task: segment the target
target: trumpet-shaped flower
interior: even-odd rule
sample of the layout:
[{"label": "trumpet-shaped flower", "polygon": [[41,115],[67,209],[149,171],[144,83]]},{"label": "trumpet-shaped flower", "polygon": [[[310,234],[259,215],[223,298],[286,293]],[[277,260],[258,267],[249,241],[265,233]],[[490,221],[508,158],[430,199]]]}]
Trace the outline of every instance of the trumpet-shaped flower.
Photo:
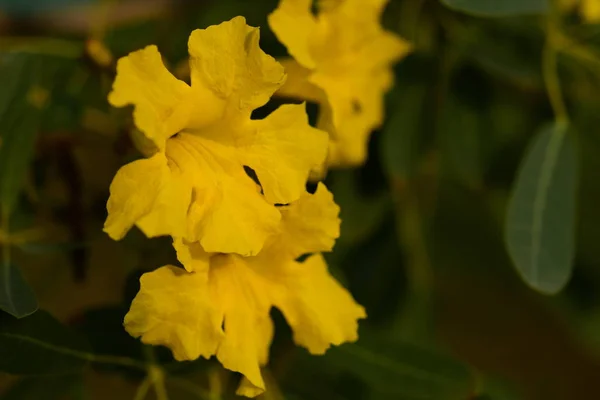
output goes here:
[{"label": "trumpet-shaped flower", "polygon": [[289,60],[284,62],[289,81],[280,90],[280,95],[298,97],[317,102],[321,105],[318,127],[330,132],[329,154],[327,164],[333,166],[359,165],[365,162],[367,154],[367,143],[371,132],[381,124],[383,119],[383,96],[393,83],[392,64],[408,52],[410,47],[406,42],[381,27],[379,19],[387,0],[318,0],[318,12],[315,17],[310,9],[314,0],[280,0],[279,6],[269,17],[269,24],[295,61]]},{"label": "trumpet-shaped flower", "polygon": [[323,354],[328,347],[357,339],[357,320],[366,316],[363,308],[355,302],[349,293],[329,274],[323,257],[319,254],[312,255],[302,263],[294,260],[301,255],[315,252],[330,251],[339,232],[338,208],[331,195],[322,184],[313,195],[306,193],[297,201],[281,208],[281,220],[278,234],[271,237],[261,252],[255,257],[242,257],[238,255],[206,253],[199,244],[187,244],[176,238],[174,243],[179,259],[186,269],[166,265],[141,277],[141,288],[125,318],[125,327],[130,334],[149,344],[169,346],[177,360],[192,360],[202,356],[207,358],[213,355],[228,369],[242,373],[244,377],[237,394],[254,397],[266,389],[259,369],[268,362],[269,347],[273,334],[273,323],[269,315],[270,308],[275,307],[282,312],[292,329],[295,342],[305,347],[313,354]]},{"label": "trumpet-shaped flower", "polygon": [[[274,205],[291,203],[301,196],[310,170],[326,159],[327,134],[309,126],[304,105],[283,105],[263,120],[251,120],[252,111],[264,105],[285,80],[284,68],[259,48],[259,30],[247,25],[242,16],[218,25],[193,31],[188,43],[190,57],[191,85],[177,79],[165,68],[156,46],[149,46],[120,59],[117,66],[117,76],[108,100],[115,107],[133,105],[135,125],[155,147],[155,153],[148,158],[132,162],[119,170],[111,184],[107,218],[104,229],[114,239],[121,239],[134,224],[148,236],[170,235],[191,242],[199,242],[206,251],[254,256],[260,251],[267,237],[276,231],[280,221],[280,213]],[[259,181],[260,186],[245,172],[249,168],[254,171]]]}]

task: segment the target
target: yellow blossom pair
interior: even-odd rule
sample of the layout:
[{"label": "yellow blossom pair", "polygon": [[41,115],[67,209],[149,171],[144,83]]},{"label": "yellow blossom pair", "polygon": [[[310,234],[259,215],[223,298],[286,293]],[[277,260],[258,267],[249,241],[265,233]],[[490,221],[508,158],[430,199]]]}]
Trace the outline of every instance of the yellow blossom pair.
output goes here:
[{"label": "yellow blossom pair", "polygon": [[329,152],[327,166],[357,166],[366,161],[368,140],[372,131],[382,124],[384,113],[383,97],[393,84],[392,65],[411,50],[409,44],[381,27],[380,19],[387,0],[315,0],[317,7],[316,16],[312,12],[313,0],[280,0],[279,6],[268,18],[271,28],[293,58],[282,62],[288,74],[288,81],[278,92],[283,96],[295,97],[315,102],[320,105],[318,127],[330,133]]},{"label": "yellow blossom pair", "polygon": [[[108,100],[115,106],[134,105],[134,123],[154,147],[153,154],[120,168],[111,185],[105,230],[113,239],[121,239],[134,224],[148,236],[171,235],[179,261],[185,267],[165,266],[143,276],[140,290],[124,321],[129,333],[149,344],[168,346],[179,361],[215,355],[226,368],[241,372],[245,377],[238,392],[247,396],[259,395],[265,388],[259,369],[266,364],[273,330],[268,311],[273,307],[280,309],[293,329],[295,341],[316,355],[322,353],[331,345],[356,340],[357,320],[366,316],[364,310],[329,274],[320,252],[331,250],[339,232],[338,207],[324,185],[320,184],[314,194],[306,193],[305,186],[309,173],[324,162],[327,150],[327,134],[308,125],[304,105],[283,105],[263,120],[251,120],[251,111],[264,105],[285,80],[283,67],[260,49],[258,28],[248,27],[241,16],[219,25],[192,32],[189,41],[191,85],[178,80],[167,71],[155,46],[150,46],[120,59],[117,66],[117,76]],[[305,262],[297,262],[298,256],[311,254]]]}]

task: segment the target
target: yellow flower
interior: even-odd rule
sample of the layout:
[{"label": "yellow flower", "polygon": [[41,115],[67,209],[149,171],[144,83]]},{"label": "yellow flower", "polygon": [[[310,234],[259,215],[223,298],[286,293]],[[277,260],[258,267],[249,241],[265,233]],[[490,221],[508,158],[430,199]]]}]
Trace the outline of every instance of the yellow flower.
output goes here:
[{"label": "yellow flower", "polygon": [[288,74],[288,82],[280,90],[281,95],[298,97],[317,102],[321,105],[318,127],[330,132],[330,146],[327,164],[333,166],[350,166],[364,163],[367,155],[367,143],[371,132],[383,122],[383,96],[393,83],[392,65],[410,50],[409,44],[381,27],[379,20],[387,0],[324,0],[317,2],[318,14],[314,17],[311,11],[312,0],[280,0],[279,7],[267,18],[272,29],[294,59],[283,62]]},{"label": "yellow flower", "polygon": [[254,397],[266,389],[259,369],[268,362],[269,348],[273,334],[273,324],[269,315],[270,307],[277,307],[282,312],[293,331],[295,343],[307,348],[313,354],[323,354],[330,345],[337,345],[357,339],[357,320],[366,317],[365,311],[329,273],[323,257],[319,254],[312,255],[302,263],[294,261],[299,255],[331,250],[339,232],[338,206],[334,203],[332,196],[321,183],[314,195],[306,193],[297,201],[281,208],[281,222],[278,235],[273,236],[257,256],[244,258],[238,255],[206,253],[199,244],[186,244],[182,239],[174,239],[179,259],[187,270],[167,265],[141,277],[141,288],[125,318],[125,327],[131,335],[142,338],[143,343],[169,346],[177,360],[192,360],[202,356],[207,358],[213,355],[228,369],[242,373],[244,377],[237,394]]},{"label": "yellow flower", "polygon": [[[149,46],[120,59],[117,66],[117,76],[108,100],[114,106],[134,105],[134,123],[156,149],[151,157],[130,163],[119,170],[110,188],[111,195],[107,204],[108,214],[104,229],[114,239],[121,239],[134,224],[148,236],[169,235],[200,243],[206,251],[247,255],[258,254],[268,236],[276,231],[281,216],[274,204],[287,204],[298,199],[302,193],[310,170],[326,158],[327,134],[309,126],[304,105],[284,105],[262,120],[251,120],[252,111],[264,105],[285,80],[284,68],[259,48],[259,29],[247,26],[244,17],[237,17],[221,24],[192,32],[188,44],[190,56],[191,85],[177,79],[166,69],[156,46]],[[256,184],[244,169],[249,168],[255,172],[260,184]]]},{"label": "yellow flower", "polygon": [[576,9],[585,21],[593,23],[600,21],[600,1],[596,0],[560,0],[559,5],[563,11],[570,12]]},{"label": "yellow flower", "polygon": [[600,0],[581,0],[581,13],[586,20],[590,22],[600,22]]}]

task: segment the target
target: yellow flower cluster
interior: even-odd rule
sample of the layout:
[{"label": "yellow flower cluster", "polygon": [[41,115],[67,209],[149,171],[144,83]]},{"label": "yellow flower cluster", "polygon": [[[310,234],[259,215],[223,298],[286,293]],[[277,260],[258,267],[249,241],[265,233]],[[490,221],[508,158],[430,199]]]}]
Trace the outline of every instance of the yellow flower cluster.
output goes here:
[{"label": "yellow flower cluster", "polygon": [[393,84],[392,64],[410,52],[410,45],[396,35],[384,30],[380,23],[381,14],[388,0],[317,0],[317,15],[312,14],[313,0],[281,0],[279,6],[268,18],[271,28],[293,57],[282,62],[288,74],[288,81],[279,91],[279,95],[300,98],[320,104],[318,127],[330,133],[329,154],[326,164],[316,174],[321,175],[328,166],[356,166],[364,163],[367,156],[367,145],[371,132],[383,122],[384,110],[383,97]]},{"label": "yellow flower cluster", "polygon": [[[320,183],[313,195],[304,188],[310,172],[324,163],[327,151],[328,133],[309,126],[304,104],[283,105],[262,120],[251,119],[252,111],[264,105],[284,83],[286,76],[283,66],[259,49],[259,30],[247,25],[244,18],[238,17],[221,24],[192,32],[188,44],[190,57],[191,85],[176,79],[165,67],[156,46],[149,46],[120,59],[109,102],[116,107],[132,105],[135,125],[154,147],[152,155],[121,167],[111,184],[104,230],[117,241],[135,225],[149,237],[167,235],[172,237],[177,256],[184,268],[166,265],[141,277],[141,288],[124,320],[126,331],[148,344],[169,346],[178,361],[215,356],[225,367],[244,375],[238,394],[253,397],[266,390],[259,368],[267,363],[274,325],[268,314],[273,306],[280,310],[293,330],[295,342],[315,354],[322,354],[328,347],[357,339],[357,320],[366,317],[364,310],[330,274],[320,253],[331,250],[339,233],[339,209],[326,187]],[[311,254],[304,262],[296,261],[305,254]]]}]

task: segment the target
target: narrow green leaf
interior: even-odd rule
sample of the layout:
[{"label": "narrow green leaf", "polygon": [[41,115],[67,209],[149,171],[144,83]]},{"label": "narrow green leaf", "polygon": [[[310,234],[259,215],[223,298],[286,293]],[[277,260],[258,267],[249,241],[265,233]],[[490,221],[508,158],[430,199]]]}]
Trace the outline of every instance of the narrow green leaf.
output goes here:
[{"label": "narrow green leaf", "polygon": [[378,394],[372,398],[403,398],[447,400],[455,400],[468,398],[473,388],[472,376],[468,368],[463,364],[451,358],[413,345],[409,343],[393,342],[381,340],[370,340],[368,344],[355,344],[345,345],[331,350],[331,361],[360,374]]},{"label": "narrow green leaf", "polygon": [[11,374],[28,375],[48,375],[74,373],[80,372],[87,363],[90,355],[88,344],[76,333],[64,326],[45,311],[39,311],[29,317],[21,319],[14,318],[7,314],[0,314],[0,370]]},{"label": "narrow green leaf", "polygon": [[416,85],[403,88],[403,92],[398,94],[391,116],[382,133],[380,145],[380,151],[383,165],[389,177],[406,179],[413,174],[418,161],[419,139],[421,132],[421,119],[427,93],[427,87],[423,85]]},{"label": "narrow green leaf", "polygon": [[440,0],[443,4],[450,8],[471,14],[482,16],[492,16],[496,17],[527,14],[537,14],[546,12],[549,7],[548,0]]},{"label": "narrow green leaf", "polygon": [[34,153],[34,146],[53,88],[57,83],[55,78],[58,71],[68,65],[67,61],[55,56],[36,54],[28,54],[24,52],[0,53],[0,85],[3,89],[0,93],[0,202],[11,211],[23,185],[29,165]]},{"label": "narrow green leaf", "polygon": [[28,79],[35,74],[38,67],[34,62],[35,58],[29,55],[17,54],[4,54],[0,59],[0,86],[10,88],[0,96],[0,201],[10,210],[17,198],[30,161],[33,154],[35,139],[41,119],[41,106],[46,90],[37,84],[35,79]]},{"label": "narrow green leaf", "polygon": [[[285,385],[305,398],[317,399],[346,398],[347,393],[339,391],[334,394],[325,392],[321,389],[331,387],[342,380],[352,382],[357,386],[356,390],[362,390],[366,392],[352,398],[364,398],[381,400],[394,399],[449,400],[461,400],[469,398],[473,391],[473,377],[468,367],[455,359],[411,344],[377,336],[366,335],[362,331],[360,342],[356,344],[347,344],[329,349],[325,355],[319,359],[298,357],[297,362]],[[351,387],[344,387],[345,392],[356,393]],[[357,381],[363,383],[358,386]]]},{"label": "narrow green leaf", "polygon": [[24,279],[19,268],[11,263],[1,263],[0,268],[0,309],[8,313],[17,318],[22,318],[31,314],[37,310],[38,306],[36,298],[31,288]]},{"label": "narrow green leaf", "polygon": [[526,283],[538,291],[549,294],[557,293],[565,286],[569,279],[572,271],[575,245],[575,205],[577,174],[577,156],[573,139],[565,124],[556,124],[543,129],[537,137],[522,162],[508,207],[505,235],[509,253],[518,271]]},{"label": "narrow green leaf", "polygon": [[445,171],[455,178],[471,187],[477,187],[481,185],[484,172],[483,135],[484,123],[483,116],[479,112],[455,97],[450,97],[446,102],[442,112],[439,133],[441,153]]}]

